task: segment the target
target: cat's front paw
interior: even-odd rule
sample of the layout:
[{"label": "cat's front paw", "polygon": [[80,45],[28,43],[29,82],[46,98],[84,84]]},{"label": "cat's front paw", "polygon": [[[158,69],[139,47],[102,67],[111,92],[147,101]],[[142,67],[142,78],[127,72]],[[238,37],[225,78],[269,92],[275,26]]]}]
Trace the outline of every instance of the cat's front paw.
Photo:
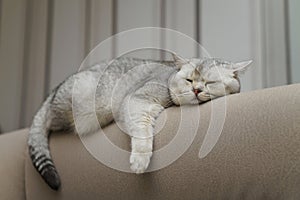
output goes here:
[{"label": "cat's front paw", "polygon": [[130,167],[132,171],[136,173],[137,174],[144,173],[148,166],[150,162],[150,159],[152,155],[152,152],[148,153],[131,153],[130,160],[131,167]]}]

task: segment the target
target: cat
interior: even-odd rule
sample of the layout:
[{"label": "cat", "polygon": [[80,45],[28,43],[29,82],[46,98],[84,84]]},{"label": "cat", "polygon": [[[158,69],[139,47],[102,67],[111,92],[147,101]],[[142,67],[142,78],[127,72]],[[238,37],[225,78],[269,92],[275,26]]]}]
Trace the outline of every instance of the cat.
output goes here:
[{"label": "cat", "polygon": [[[226,95],[240,92],[239,72],[244,71],[252,61],[235,63],[213,58],[197,59],[184,59],[174,54],[172,61],[159,61],[128,58],[120,58],[111,63],[101,63],[90,68],[79,72],[71,76],[55,88],[45,101],[35,116],[29,131],[28,146],[33,165],[48,185],[54,190],[58,190],[61,184],[59,176],[51,158],[48,142],[48,136],[51,131],[71,130],[80,134],[87,134],[97,131],[98,127],[88,120],[95,110],[100,126],[102,127],[114,121],[120,121],[131,136],[131,153],[130,160],[131,170],[138,174],[145,172],[149,164],[152,155],[153,141],[153,131],[155,120],[164,109],[173,105],[198,104]],[[76,105],[77,114],[83,116],[83,120],[76,121],[76,129],[73,115],[72,98],[73,86],[76,80],[83,83],[78,92],[83,94],[89,91],[91,80],[97,80],[94,110],[85,109],[91,99],[84,99]]]}]

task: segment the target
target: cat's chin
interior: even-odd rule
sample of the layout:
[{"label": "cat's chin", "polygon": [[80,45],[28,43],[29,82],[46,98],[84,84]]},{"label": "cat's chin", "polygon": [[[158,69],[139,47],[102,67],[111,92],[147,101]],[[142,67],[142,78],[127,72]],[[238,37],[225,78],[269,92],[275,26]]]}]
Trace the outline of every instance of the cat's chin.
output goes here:
[{"label": "cat's chin", "polygon": [[195,100],[190,103],[190,104],[194,104],[194,105],[202,103],[202,101],[197,98]]},{"label": "cat's chin", "polygon": [[210,94],[206,93],[207,92],[202,92],[198,94],[197,98],[200,102],[201,103],[211,100],[211,98]]},{"label": "cat's chin", "polygon": [[174,102],[175,104],[179,106],[186,105],[196,105],[201,103],[201,100],[200,100],[196,98],[193,99],[188,101],[185,100],[180,102],[181,101]]}]

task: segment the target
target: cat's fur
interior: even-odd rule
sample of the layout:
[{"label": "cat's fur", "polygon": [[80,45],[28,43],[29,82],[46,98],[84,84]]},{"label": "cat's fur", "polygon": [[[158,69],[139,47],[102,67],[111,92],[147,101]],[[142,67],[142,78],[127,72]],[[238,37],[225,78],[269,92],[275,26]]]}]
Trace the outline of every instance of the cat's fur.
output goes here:
[{"label": "cat's fur", "polygon": [[[52,160],[48,145],[48,135],[50,131],[73,130],[79,134],[85,134],[97,131],[98,127],[89,120],[95,111],[101,128],[114,120],[119,121],[130,135],[132,151],[129,162],[134,173],[143,173],[148,167],[152,153],[153,139],[153,131],[155,120],[163,109],[173,105],[197,104],[228,94],[240,92],[240,84],[238,78],[238,72],[244,69],[251,62],[232,63],[217,59],[194,59],[184,60],[174,55],[174,61],[163,62],[128,58],[120,58],[116,60],[105,70],[107,63],[100,64],[71,76],[54,89],[35,116],[29,134],[28,142],[30,155],[34,166],[51,188],[57,190],[60,186],[60,179]],[[82,94],[82,99],[77,102],[72,102],[73,86],[75,81],[79,81],[80,85],[76,92]],[[72,103],[76,109],[77,115],[81,116],[83,120],[76,121],[76,130],[74,123]],[[89,93],[94,92],[89,88],[93,88],[93,84],[97,84],[95,99],[88,98]]]}]

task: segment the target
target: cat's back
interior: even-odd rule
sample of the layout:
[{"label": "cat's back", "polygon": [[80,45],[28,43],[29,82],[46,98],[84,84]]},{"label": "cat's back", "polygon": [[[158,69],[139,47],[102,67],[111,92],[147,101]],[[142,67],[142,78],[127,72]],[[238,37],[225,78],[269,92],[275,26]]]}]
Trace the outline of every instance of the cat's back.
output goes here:
[{"label": "cat's back", "polygon": [[168,62],[166,65],[163,61],[148,60],[133,58],[126,57],[117,59],[110,63],[106,63],[106,68],[104,69],[99,67],[98,74],[97,96],[97,101],[101,103],[106,105],[111,103],[111,99],[113,99],[115,104],[120,104],[125,97],[135,91],[139,88],[143,87],[146,83],[150,81],[154,81],[162,85],[166,85],[169,77],[175,70],[175,67],[172,66],[172,62]]},{"label": "cat's back", "polygon": [[89,71],[96,72],[95,74],[99,77],[98,87],[110,89],[115,86],[117,82],[121,81],[123,86],[131,87],[132,84],[143,83],[150,79],[152,79],[156,77],[167,78],[171,73],[175,71],[174,62],[170,61],[161,61],[155,60],[134,58],[128,57],[123,57],[114,60],[110,62],[105,61],[96,66],[91,67]]}]

